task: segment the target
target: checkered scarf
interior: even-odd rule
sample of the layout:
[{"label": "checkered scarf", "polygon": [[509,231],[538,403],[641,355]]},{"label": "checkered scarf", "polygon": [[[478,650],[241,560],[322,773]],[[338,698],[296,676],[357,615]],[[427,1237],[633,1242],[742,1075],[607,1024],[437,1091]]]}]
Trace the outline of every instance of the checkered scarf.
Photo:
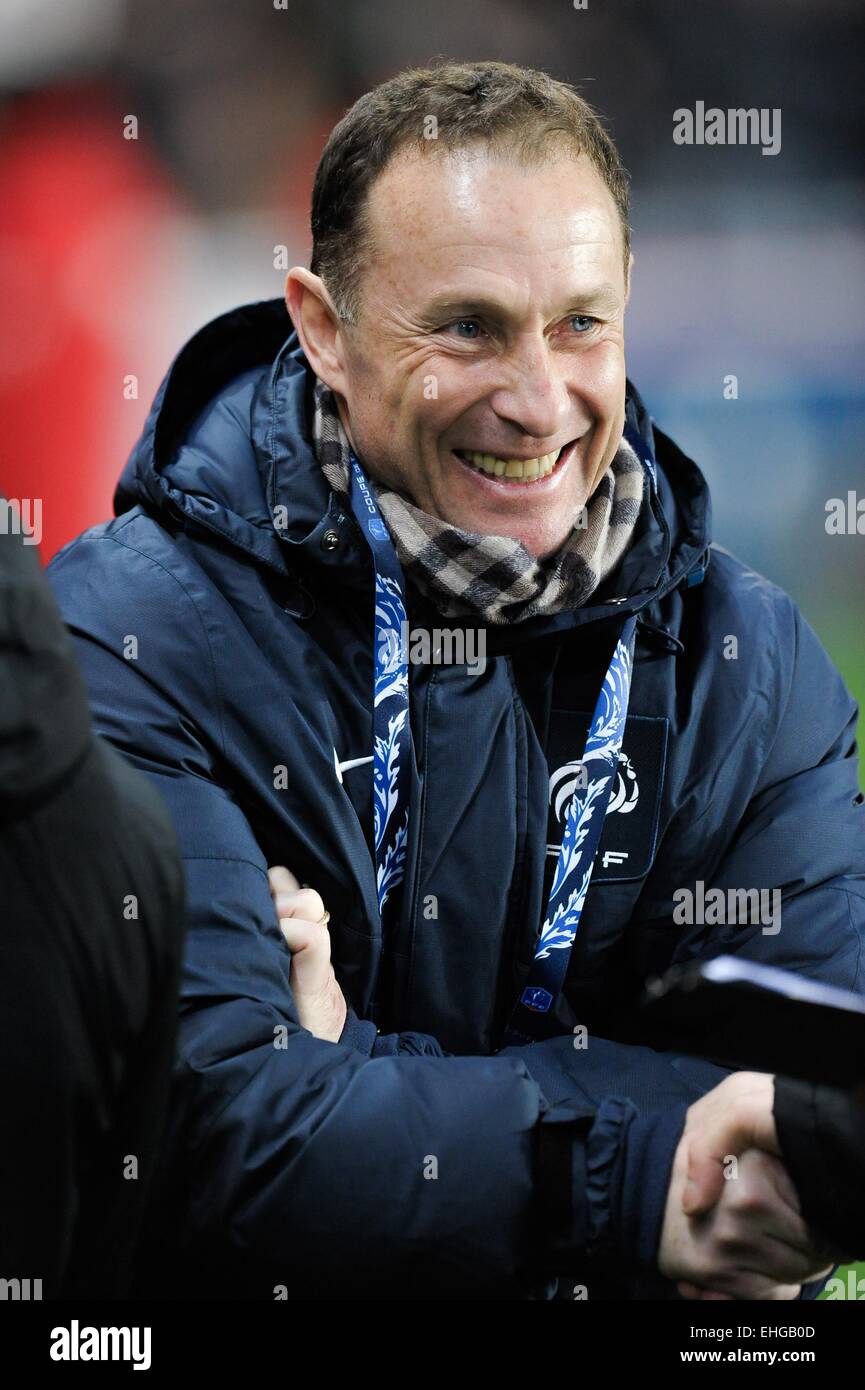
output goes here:
[{"label": "checkered scarf", "polygon": [[[585,507],[584,527],[574,527],[559,550],[544,560],[535,559],[516,538],[464,531],[420,510],[400,494],[369,479],[404,572],[443,616],[472,616],[493,624],[508,624],[581,606],[621,559],[631,539],[643,499],[644,473],[640,460],[624,439]],[[315,454],[330,487],[350,499],[350,444],[341,421],[333,392],[317,378],[314,387],[313,443]]]}]

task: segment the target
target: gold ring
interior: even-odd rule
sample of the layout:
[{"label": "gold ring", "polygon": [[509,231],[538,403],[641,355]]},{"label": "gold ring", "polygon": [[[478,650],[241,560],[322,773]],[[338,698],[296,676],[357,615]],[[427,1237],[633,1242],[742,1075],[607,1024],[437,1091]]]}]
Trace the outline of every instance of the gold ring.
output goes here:
[{"label": "gold ring", "polygon": [[326,927],[330,919],[330,915],[329,911],[325,910],[324,914],[317,924]]}]

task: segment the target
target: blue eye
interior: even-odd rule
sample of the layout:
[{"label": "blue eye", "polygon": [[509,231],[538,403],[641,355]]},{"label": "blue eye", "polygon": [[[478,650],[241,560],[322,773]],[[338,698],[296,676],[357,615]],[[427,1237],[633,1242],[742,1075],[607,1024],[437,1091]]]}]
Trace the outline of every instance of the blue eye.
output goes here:
[{"label": "blue eye", "polygon": [[[480,330],[477,321],[473,319],[462,319],[457,321],[451,326],[458,331],[458,336],[466,337],[470,340],[474,339],[479,333]],[[467,334],[462,334],[459,330],[466,328],[474,331]]]},{"label": "blue eye", "polygon": [[584,333],[597,323],[596,319],[590,316],[584,315],[573,315],[570,319],[571,325],[580,324],[584,326],[576,331],[581,334]]}]

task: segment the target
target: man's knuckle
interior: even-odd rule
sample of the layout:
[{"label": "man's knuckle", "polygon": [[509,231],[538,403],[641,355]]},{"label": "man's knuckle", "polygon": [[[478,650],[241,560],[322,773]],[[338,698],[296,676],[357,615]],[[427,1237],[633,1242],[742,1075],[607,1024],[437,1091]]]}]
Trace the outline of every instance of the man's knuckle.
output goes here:
[{"label": "man's knuckle", "polygon": [[766,1193],[762,1186],[753,1182],[746,1175],[743,1179],[740,1172],[740,1179],[736,1182],[732,1182],[728,1185],[731,1189],[729,1197],[729,1207],[741,1217],[751,1219],[766,1214],[770,1207]]},{"label": "man's knuckle", "polygon": [[312,922],[318,922],[324,914],[324,905],[320,896],[314,889],[300,889],[296,896],[297,902],[297,911],[299,915]]}]

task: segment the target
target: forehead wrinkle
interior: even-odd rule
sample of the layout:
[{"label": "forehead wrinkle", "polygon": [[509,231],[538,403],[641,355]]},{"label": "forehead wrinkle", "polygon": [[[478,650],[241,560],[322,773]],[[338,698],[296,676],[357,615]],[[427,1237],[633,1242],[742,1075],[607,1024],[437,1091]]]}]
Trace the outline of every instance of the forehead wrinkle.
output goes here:
[{"label": "forehead wrinkle", "polygon": [[[448,274],[457,274],[464,269],[471,273],[498,277],[506,280],[514,278],[508,260],[528,261],[541,258],[545,266],[558,255],[570,265],[574,253],[606,251],[610,244],[602,239],[563,244],[557,247],[541,246],[514,246],[512,242],[505,241],[499,246],[494,241],[484,245],[476,241],[451,240],[444,237],[438,241],[420,246],[409,244],[411,253],[421,258],[426,265],[439,259],[445,262]],[[384,247],[379,246],[379,262],[389,259],[403,267],[406,262],[406,243],[392,249],[390,256]],[[500,258],[493,263],[485,260],[484,252]],[[459,255],[467,256],[466,261],[459,261]]]},{"label": "forehead wrinkle", "polygon": [[[540,262],[544,267],[559,260],[563,262],[562,275],[604,273],[604,267],[599,263],[606,253],[615,249],[607,239],[579,240],[575,239],[551,245],[515,244],[512,239],[480,241],[448,234],[448,229],[441,228],[437,237],[429,238],[429,229],[425,229],[426,240],[409,232],[404,238],[396,237],[389,246],[377,240],[377,262],[382,269],[388,265],[391,274],[395,271],[397,281],[403,281],[411,266],[423,265],[427,271],[441,264],[441,274],[449,279],[464,269],[471,274],[490,276],[513,282],[515,277],[529,279],[532,273],[532,262]],[[585,290],[595,291],[596,287],[588,285]],[[589,262],[581,270],[581,261]],[[621,263],[617,256],[616,267]]]},{"label": "forehead wrinkle", "polygon": [[397,228],[412,242],[426,241],[426,249],[449,248],[477,248],[483,245],[501,247],[511,254],[528,255],[536,254],[547,255],[593,246],[616,248],[616,229],[603,214],[602,210],[575,209],[572,213],[563,212],[554,220],[547,218],[540,229],[535,225],[518,226],[499,213],[491,227],[488,209],[475,210],[469,218],[461,214],[455,219],[457,226],[449,226],[443,218],[432,225],[421,214],[424,210],[421,206],[413,207],[404,203],[393,210],[392,215],[382,219],[385,231]]},{"label": "forehead wrinkle", "polygon": [[[436,176],[434,171],[420,181],[416,178],[417,167],[397,164],[385,169],[371,189],[367,202],[367,211],[386,231],[399,227],[414,240],[428,232],[429,199]],[[589,244],[580,230],[589,231],[602,222],[613,235],[600,239],[601,244],[615,241],[618,217],[611,199],[595,175],[594,181],[599,187],[580,190],[570,205],[561,202],[561,193],[556,193],[545,225],[569,228],[563,244]],[[467,228],[489,235],[489,228],[484,225],[489,213],[484,188],[496,163],[481,159],[480,173],[466,176],[465,170],[445,179],[438,208],[447,209],[461,226],[453,229],[458,232]],[[515,241],[530,238],[537,228],[504,226],[507,218],[519,219],[527,204],[525,186],[508,188],[497,184],[490,191],[495,198],[504,198],[505,208],[496,210],[496,224],[512,249]],[[544,169],[522,171],[529,183],[534,172],[543,175]],[[440,226],[438,230],[445,234],[447,228]]]}]

